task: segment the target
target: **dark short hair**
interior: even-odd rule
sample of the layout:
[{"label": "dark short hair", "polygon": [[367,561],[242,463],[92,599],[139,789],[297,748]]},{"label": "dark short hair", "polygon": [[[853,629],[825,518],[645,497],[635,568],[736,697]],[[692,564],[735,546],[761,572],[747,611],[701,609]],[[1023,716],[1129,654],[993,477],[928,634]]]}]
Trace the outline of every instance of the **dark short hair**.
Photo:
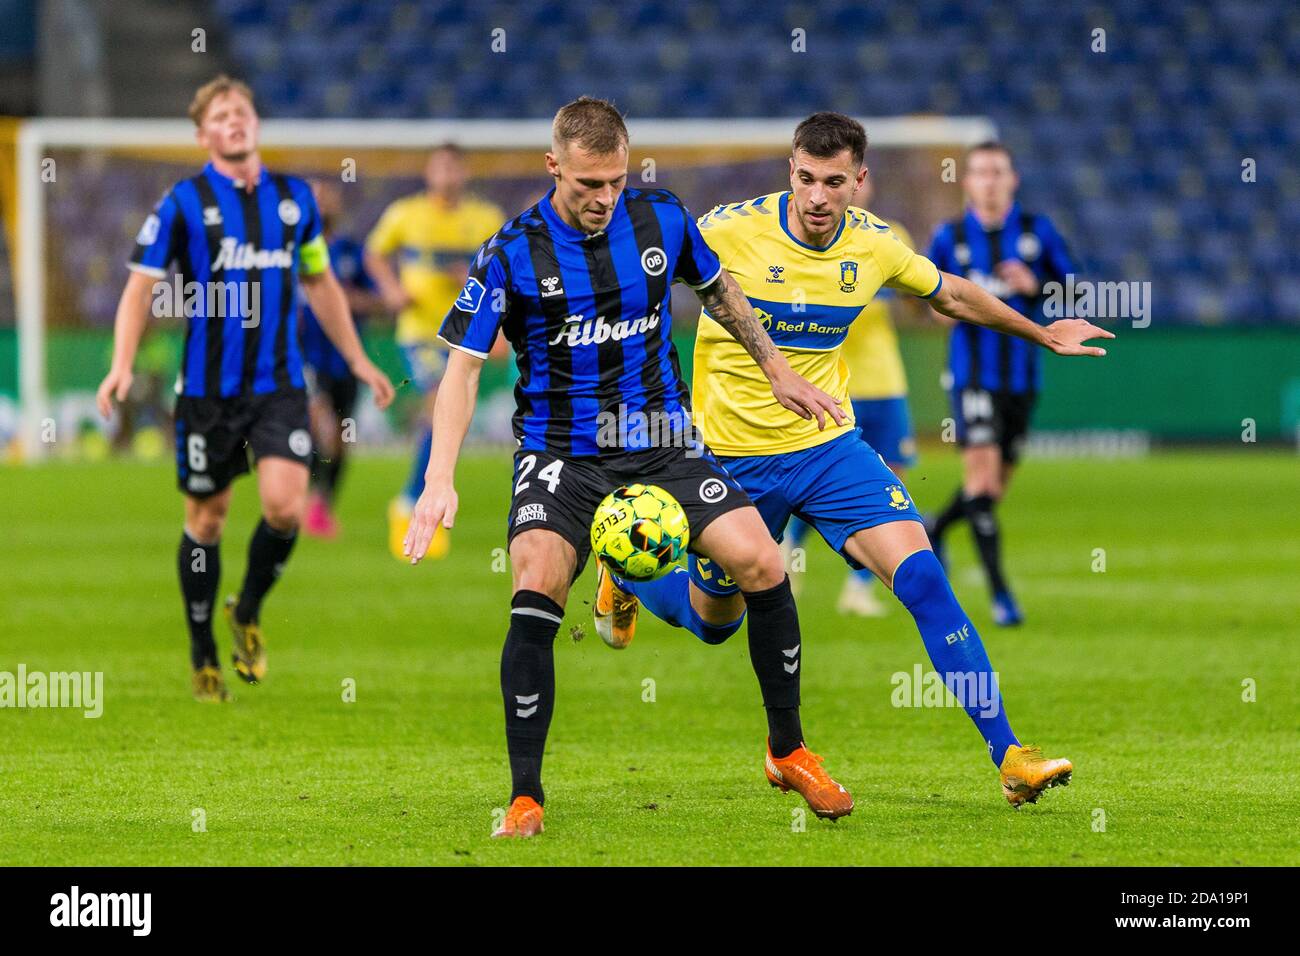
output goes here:
[{"label": "dark short hair", "polygon": [[552,136],[555,146],[562,148],[572,142],[589,152],[598,155],[609,155],[629,146],[629,136],[623,117],[611,102],[593,97],[582,96],[560,108],[555,115],[552,128]]},{"label": "dark short hair", "polygon": [[837,112],[824,111],[815,113],[805,119],[795,129],[792,150],[803,150],[814,157],[824,159],[838,155],[843,150],[849,150],[854,162],[861,166],[867,146],[867,135],[862,125],[851,117]]},{"label": "dark short hair", "polygon": [[1014,155],[1008,146],[996,140],[987,140],[970,147],[965,153],[963,165],[967,166],[972,156],[978,153],[986,152],[999,153],[1005,156],[1013,168],[1015,167]]},{"label": "dark short hair", "polygon": [[453,141],[445,141],[433,147],[430,151],[430,156],[442,152],[448,153],[454,158],[462,160],[465,158],[465,151],[459,144]]}]

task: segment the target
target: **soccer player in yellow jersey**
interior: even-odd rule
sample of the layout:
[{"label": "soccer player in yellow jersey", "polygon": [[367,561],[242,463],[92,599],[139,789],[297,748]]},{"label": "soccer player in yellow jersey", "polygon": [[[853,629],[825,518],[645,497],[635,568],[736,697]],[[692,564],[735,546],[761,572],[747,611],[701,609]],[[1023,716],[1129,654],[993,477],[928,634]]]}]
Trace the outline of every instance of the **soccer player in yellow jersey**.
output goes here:
[{"label": "soccer player in yellow jersey", "polygon": [[[425,167],[426,191],[397,200],[386,209],[365,243],[365,266],[388,307],[397,313],[396,338],[411,381],[424,397],[421,434],[406,485],[389,507],[389,547],[395,557],[404,561],[403,547],[412,509],[422,490],[432,442],[432,412],[437,389],[446,365],[446,348],[436,338],[441,322],[467,280],[469,261],[484,241],[502,225],[505,215],[493,204],[468,194],[469,172],[462,150],[451,142],[432,150]],[[448,544],[446,529],[440,529],[438,539],[430,549],[430,557],[445,554]],[[399,267],[395,272],[391,260],[395,258]]]},{"label": "soccer player in yellow jersey", "polygon": [[[840,351],[848,373],[848,395],[861,437],[877,452],[900,481],[906,480],[906,470],[916,463],[916,445],[908,406],[906,376],[891,313],[906,305],[890,288],[882,288],[851,324]],[[838,611],[865,617],[883,617],[888,609],[874,591],[875,578],[868,569],[850,569],[838,600]],[[786,531],[787,550],[802,546],[810,526],[796,516]],[[874,189],[869,172],[854,198],[860,207],[870,207]],[[897,238],[910,249],[915,248],[907,231],[896,222],[885,221]]]},{"label": "soccer player in yellow jersey", "polygon": [[[854,567],[868,567],[912,614],[934,668],[978,728],[999,771],[1004,795],[1013,808],[1036,800],[1044,789],[1069,780],[1073,765],[1021,744],[1009,726],[993,669],[974,625],[957,602],[906,488],[854,427],[819,427],[773,402],[755,363],[706,312],[701,318],[696,342],[693,399],[695,423],[728,472],[745,490],[778,540],[792,514],[805,519]],[[1104,349],[1084,345],[1089,339],[1114,336],[1080,319],[1039,326],[964,278],[943,272],[902,243],[884,221],[849,203],[864,179],[865,132],[859,123],[839,113],[817,113],[800,123],[793,138],[789,190],[715,208],[700,221],[701,233],[737,282],[794,370],[841,402],[848,397],[848,373],[841,350],[849,328],[883,286],[926,298],[934,309],[955,319],[1008,332],[1066,355],[1104,355]],[[666,622],[688,628],[707,643],[720,643],[737,629],[745,606],[734,585],[705,560],[693,559],[690,566],[651,582],[622,582],[600,567],[594,608],[598,633],[610,646],[623,647],[633,638],[639,603]]]}]

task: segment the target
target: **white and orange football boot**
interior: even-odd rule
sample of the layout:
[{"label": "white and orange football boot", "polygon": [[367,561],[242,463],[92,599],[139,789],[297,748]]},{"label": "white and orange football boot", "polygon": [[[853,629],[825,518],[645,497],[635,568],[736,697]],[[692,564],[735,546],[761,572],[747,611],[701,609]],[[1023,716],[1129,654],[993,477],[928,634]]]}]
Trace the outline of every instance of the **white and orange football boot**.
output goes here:
[{"label": "white and orange football boot", "polygon": [[999,768],[1003,794],[1012,807],[1017,809],[1025,803],[1035,803],[1044,790],[1058,785],[1065,786],[1071,782],[1073,766],[1068,759],[1045,759],[1038,747],[1010,745]]},{"label": "white and orange football boot", "polygon": [[821,765],[824,758],[810,751],[802,744],[786,757],[778,759],[773,756],[769,741],[765,762],[765,773],[770,784],[785,793],[792,789],[803,797],[817,817],[833,820],[850,814],[854,807],[853,799],[845,788],[830,777]]},{"label": "white and orange football boot", "polygon": [[543,832],[543,807],[530,797],[521,795],[513,800],[500,826],[492,834],[492,838],[528,838]]},{"label": "white and orange football boot", "polygon": [[621,589],[610,572],[602,561],[597,560],[597,589],[593,609],[596,632],[608,646],[615,649],[622,649],[630,644],[635,634],[639,602],[635,596]]}]

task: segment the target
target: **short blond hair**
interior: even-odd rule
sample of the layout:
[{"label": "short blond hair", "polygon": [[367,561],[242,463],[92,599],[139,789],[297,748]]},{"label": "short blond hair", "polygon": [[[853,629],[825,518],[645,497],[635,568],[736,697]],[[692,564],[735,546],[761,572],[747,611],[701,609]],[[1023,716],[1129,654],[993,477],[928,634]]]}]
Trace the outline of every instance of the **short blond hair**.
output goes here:
[{"label": "short blond hair", "polygon": [[188,115],[196,126],[200,126],[207,110],[213,100],[221,95],[232,92],[242,94],[255,106],[253,91],[245,82],[231,77],[223,73],[198,88],[188,108]]},{"label": "short blond hair", "polygon": [[629,146],[629,137],[623,117],[612,103],[606,100],[586,96],[582,96],[557,110],[552,127],[552,139],[555,147],[560,150],[573,142],[595,155],[609,155]]}]

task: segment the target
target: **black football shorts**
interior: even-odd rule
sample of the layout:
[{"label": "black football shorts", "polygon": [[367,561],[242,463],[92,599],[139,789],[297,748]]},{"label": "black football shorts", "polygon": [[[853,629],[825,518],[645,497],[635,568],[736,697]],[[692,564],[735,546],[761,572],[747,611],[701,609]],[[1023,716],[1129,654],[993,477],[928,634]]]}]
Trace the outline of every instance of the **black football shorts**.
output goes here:
[{"label": "black football shorts", "polygon": [[1018,393],[971,388],[951,392],[951,398],[958,442],[962,448],[983,445],[998,445],[1002,460],[1008,464],[1018,463],[1027,436],[1037,396],[1034,392]]},{"label": "black football shorts", "polygon": [[178,487],[187,495],[203,498],[223,491],[235,478],[250,471],[249,451],[254,461],[267,457],[282,457],[308,465],[312,448],[306,392],[302,389],[284,389],[270,393],[222,398],[178,396],[175,409],[176,456]]},{"label": "black football shorts", "polygon": [[734,509],[752,505],[750,498],[710,452],[669,447],[591,457],[563,456],[550,452],[519,449],[515,454],[512,499],[508,519],[507,540],[526,530],[541,528],[553,530],[573,546],[577,555],[574,578],[580,575],[590,555],[590,529],[598,504],[617,487],[639,482],[659,486],[673,496],[684,508],[690,528],[691,551],[699,535],[714,519]]}]

